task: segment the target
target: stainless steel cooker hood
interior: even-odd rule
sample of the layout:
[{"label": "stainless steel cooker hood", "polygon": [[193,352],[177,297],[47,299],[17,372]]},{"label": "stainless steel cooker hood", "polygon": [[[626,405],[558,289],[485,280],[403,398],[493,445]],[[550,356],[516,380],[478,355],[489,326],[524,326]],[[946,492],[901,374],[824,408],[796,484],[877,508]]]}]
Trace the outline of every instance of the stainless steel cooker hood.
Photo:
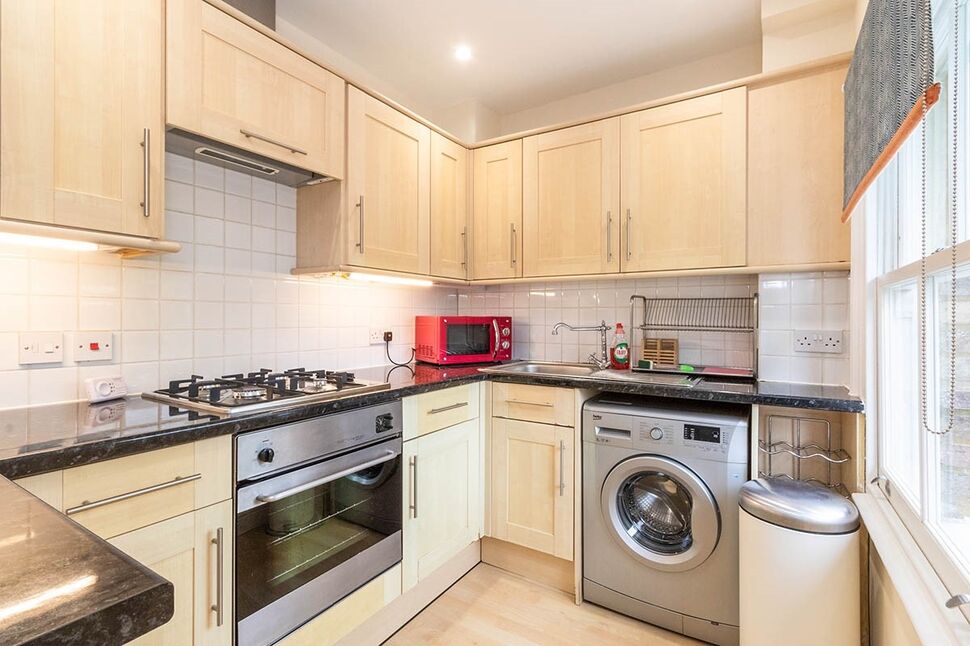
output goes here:
[{"label": "stainless steel cooker hood", "polygon": [[264,178],[289,186],[297,187],[332,180],[332,178],[269,158],[237,147],[214,141],[190,132],[173,128],[166,132],[166,151],[193,158],[254,176]]}]

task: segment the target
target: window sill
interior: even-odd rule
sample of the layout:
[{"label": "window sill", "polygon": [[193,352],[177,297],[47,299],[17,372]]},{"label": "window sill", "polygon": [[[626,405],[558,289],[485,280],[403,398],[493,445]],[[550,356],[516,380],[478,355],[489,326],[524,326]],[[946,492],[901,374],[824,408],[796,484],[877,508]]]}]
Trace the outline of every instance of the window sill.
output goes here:
[{"label": "window sill", "polygon": [[946,609],[945,602],[951,596],[894,510],[878,488],[872,487],[870,493],[853,494],[853,499],[858,508],[871,541],[878,553],[920,640],[927,644],[970,644],[970,626],[959,609]]}]

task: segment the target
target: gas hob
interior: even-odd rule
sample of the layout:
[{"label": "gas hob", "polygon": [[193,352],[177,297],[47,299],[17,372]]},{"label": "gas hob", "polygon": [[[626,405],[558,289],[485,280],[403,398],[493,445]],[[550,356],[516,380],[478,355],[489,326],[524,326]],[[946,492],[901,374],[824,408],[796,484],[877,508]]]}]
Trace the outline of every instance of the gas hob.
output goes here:
[{"label": "gas hob", "polygon": [[143,398],[190,410],[224,416],[285,408],[335,399],[348,396],[387,389],[391,386],[385,382],[377,382],[356,379],[353,373],[344,371],[310,370],[296,368],[277,372],[266,369],[244,374],[227,375],[210,380],[198,375],[192,375],[188,379],[171,381],[168,388],[143,394]]}]

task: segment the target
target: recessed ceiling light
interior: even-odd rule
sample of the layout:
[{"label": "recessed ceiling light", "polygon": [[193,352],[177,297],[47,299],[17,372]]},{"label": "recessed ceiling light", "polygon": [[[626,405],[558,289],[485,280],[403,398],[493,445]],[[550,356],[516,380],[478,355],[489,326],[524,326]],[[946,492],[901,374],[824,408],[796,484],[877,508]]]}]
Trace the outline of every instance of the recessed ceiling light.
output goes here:
[{"label": "recessed ceiling light", "polygon": [[472,58],[472,51],[469,45],[465,44],[460,44],[455,47],[454,52],[454,58],[460,62],[469,62]]}]

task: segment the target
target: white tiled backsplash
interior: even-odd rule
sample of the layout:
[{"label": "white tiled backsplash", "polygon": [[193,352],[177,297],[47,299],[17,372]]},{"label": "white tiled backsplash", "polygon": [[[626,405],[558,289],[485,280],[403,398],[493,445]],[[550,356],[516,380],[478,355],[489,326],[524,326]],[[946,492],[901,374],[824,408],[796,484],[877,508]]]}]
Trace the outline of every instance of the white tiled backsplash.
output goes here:
[{"label": "white tiled backsplash", "polygon": [[[288,274],[295,261],[295,189],[170,154],[166,158],[166,237],[183,243],[180,254],[121,261],[114,255],[0,247],[0,408],[70,400],[83,396],[85,377],[123,375],[133,392],[155,389],[171,380],[194,373],[212,376],[268,367],[347,368],[385,364],[383,345],[368,345],[370,327],[393,330],[392,356],[399,361],[408,357],[414,339],[413,318],[416,314],[456,312],[455,289],[382,286],[329,278],[297,278]],[[65,331],[65,363],[26,368],[18,365],[18,335],[20,331]],[[70,338],[78,330],[112,330],[115,352],[111,362],[75,363]]]},{"label": "white tiled backsplash", "polygon": [[[849,365],[849,280],[847,272],[826,272],[822,273],[766,274],[759,275],[760,327],[760,378],[766,380],[847,385]],[[843,335],[843,353],[834,355],[794,352],[795,330],[840,330]]]}]

